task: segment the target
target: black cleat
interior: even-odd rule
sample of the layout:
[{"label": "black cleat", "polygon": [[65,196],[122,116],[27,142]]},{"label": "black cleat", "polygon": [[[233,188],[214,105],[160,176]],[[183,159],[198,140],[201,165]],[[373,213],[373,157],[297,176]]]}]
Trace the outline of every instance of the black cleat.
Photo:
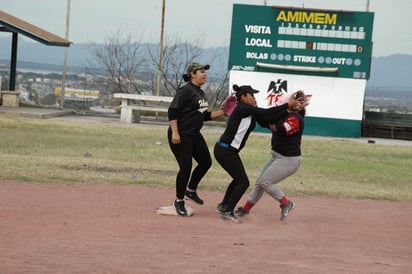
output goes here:
[{"label": "black cleat", "polygon": [[185,196],[198,204],[203,205],[204,203],[204,201],[198,197],[198,196],[196,192],[197,191],[190,191],[186,190],[185,192]]},{"label": "black cleat", "polygon": [[293,203],[293,202],[289,200],[287,204],[283,205],[280,205],[281,210],[281,214],[280,221],[284,220],[287,217],[291,210],[293,210],[295,207],[295,203]]},{"label": "black cleat", "polygon": [[185,208],[185,202],[183,201],[179,201],[175,200],[174,205],[175,208],[177,213],[181,216],[187,216],[187,212]]},{"label": "black cleat", "polygon": [[245,210],[243,207],[239,207],[238,209],[234,211],[234,214],[239,217],[242,217],[250,213],[248,212],[250,211]]},{"label": "black cleat", "polygon": [[221,213],[221,218],[222,220],[226,220],[227,222],[227,220],[231,221],[235,223],[241,223],[241,220],[236,217],[233,212],[227,211],[229,212],[226,212],[222,214]]},{"label": "black cleat", "polygon": [[216,212],[220,214],[222,214],[226,212],[227,210],[227,206],[222,204],[221,202],[216,208]]}]

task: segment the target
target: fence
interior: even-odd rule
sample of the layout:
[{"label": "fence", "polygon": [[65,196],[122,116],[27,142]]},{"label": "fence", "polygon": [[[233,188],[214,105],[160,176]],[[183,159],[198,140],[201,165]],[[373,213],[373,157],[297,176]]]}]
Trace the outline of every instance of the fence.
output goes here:
[{"label": "fence", "polygon": [[362,137],[369,137],[386,138],[393,139],[412,140],[412,115],[410,114],[391,113],[385,112],[368,112],[368,111],[364,113],[364,117],[362,129]]}]

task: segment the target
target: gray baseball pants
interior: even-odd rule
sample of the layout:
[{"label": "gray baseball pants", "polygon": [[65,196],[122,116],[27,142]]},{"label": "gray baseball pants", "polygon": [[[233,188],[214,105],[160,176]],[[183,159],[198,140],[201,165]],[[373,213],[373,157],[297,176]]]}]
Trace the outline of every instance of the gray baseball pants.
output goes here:
[{"label": "gray baseball pants", "polygon": [[283,192],[276,184],[286,178],[290,176],[297,171],[301,163],[301,156],[284,156],[272,150],[271,151],[271,157],[266,161],[260,174],[257,179],[254,187],[248,198],[248,200],[251,204],[255,204],[259,201],[263,194],[263,192],[266,192],[272,197],[278,201],[282,199],[285,195]]}]

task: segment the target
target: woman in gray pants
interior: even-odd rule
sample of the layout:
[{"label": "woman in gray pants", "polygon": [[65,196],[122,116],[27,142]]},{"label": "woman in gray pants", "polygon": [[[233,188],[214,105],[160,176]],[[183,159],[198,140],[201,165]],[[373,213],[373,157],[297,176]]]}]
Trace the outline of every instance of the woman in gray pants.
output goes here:
[{"label": "woman in gray pants", "polygon": [[[272,197],[280,203],[281,212],[280,221],[284,220],[288,215],[291,210],[295,208],[295,203],[288,199],[277,183],[294,174],[299,168],[301,161],[301,140],[304,128],[304,122],[305,110],[304,108],[298,112],[290,112],[287,117],[276,123],[269,126],[272,131],[271,147],[272,145],[271,157],[266,161],[253,189],[243,207],[239,207],[234,214],[240,217],[248,214],[251,209],[260,199],[265,191]],[[301,91],[296,92],[296,99],[301,98],[306,98],[306,95]]]},{"label": "woman in gray pants", "polygon": [[236,93],[236,97],[238,102],[230,116],[225,130],[216,144],[215,143],[214,152],[215,158],[225,171],[229,174],[232,179],[226,190],[222,201],[215,210],[220,213],[223,220],[229,220],[239,223],[240,221],[234,214],[234,210],[237,204],[249,186],[249,180],[245,169],[239,154],[243,147],[245,146],[249,136],[255,127],[257,122],[262,126],[268,126],[270,122],[281,120],[288,115],[288,110],[291,111],[302,104],[293,97],[282,105],[266,109],[257,107],[256,100],[254,94],[260,91],[254,89],[250,86],[245,85],[241,86],[233,85],[233,89]]}]

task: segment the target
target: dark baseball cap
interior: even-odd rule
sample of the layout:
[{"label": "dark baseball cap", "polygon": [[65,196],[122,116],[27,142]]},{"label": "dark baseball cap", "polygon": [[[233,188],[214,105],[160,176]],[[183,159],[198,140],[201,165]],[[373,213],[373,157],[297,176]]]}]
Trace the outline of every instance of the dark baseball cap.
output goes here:
[{"label": "dark baseball cap", "polygon": [[249,85],[243,85],[241,86],[233,85],[233,88],[236,92],[236,97],[239,98],[243,95],[245,95],[249,93],[252,94],[258,93],[259,91],[254,89]]},{"label": "dark baseball cap", "polygon": [[188,65],[187,70],[187,75],[190,76],[191,74],[192,73],[198,70],[202,69],[206,70],[210,69],[210,65],[208,64],[202,65],[204,64],[196,63],[192,63]]}]

